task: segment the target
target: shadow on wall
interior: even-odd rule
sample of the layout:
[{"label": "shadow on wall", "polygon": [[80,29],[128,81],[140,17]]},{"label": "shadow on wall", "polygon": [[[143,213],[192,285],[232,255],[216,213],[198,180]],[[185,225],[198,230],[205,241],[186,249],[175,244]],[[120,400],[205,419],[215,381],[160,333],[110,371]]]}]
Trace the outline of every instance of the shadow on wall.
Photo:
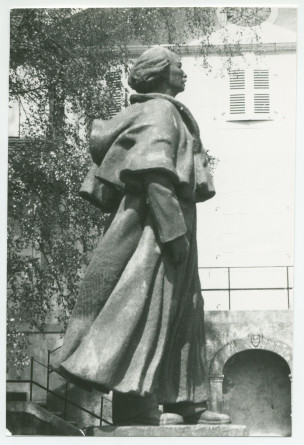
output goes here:
[{"label": "shadow on wall", "polygon": [[224,367],[223,395],[224,411],[230,415],[233,424],[243,424],[247,426],[250,436],[291,436],[291,385],[289,377],[290,371],[289,367],[286,361],[278,355],[272,352],[263,350],[247,350],[238,353],[231,357],[226,363]]}]

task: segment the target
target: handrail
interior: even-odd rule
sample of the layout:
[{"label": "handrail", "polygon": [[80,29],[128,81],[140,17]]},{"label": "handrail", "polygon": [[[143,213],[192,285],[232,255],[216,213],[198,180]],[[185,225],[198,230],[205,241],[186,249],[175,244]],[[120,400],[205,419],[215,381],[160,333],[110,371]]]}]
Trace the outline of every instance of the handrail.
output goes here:
[{"label": "handrail", "polygon": [[33,358],[33,361],[37,363],[46,368],[48,368],[48,366],[44,364],[37,360],[38,359]]},{"label": "handrail", "polygon": [[[101,396],[100,415],[98,415],[84,407],[72,401],[67,398],[68,390],[68,381],[55,371],[50,368],[50,354],[56,350],[61,348],[61,346],[52,351],[48,350],[48,365],[45,365],[37,360],[33,357],[31,357],[30,366],[30,379],[17,379],[19,380],[7,379],[6,382],[9,383],[26,383],[30,384],[30,401],[32,401],[33,395],[33,385],[40,387],[40,388],[64,401],[64,415],[65,421],[67,416],[67,404],[71,405],[92,416],[100,420],[100,425],[102,425],[102,421],[108,425],[112,425],[113,424],[102,417],[103,405],[103,399],[111,401],[109,398]],[[49,375],[51,371],[56,372],[61,379],[66,382],[65,393],[64,397],[49,388]],[[35,362],[40,365],[47,369],[47,385],[45,386],[39,383],[34,380],[34,364]]]},{"label": "handrail", "polygon": [[[197,270],[215,270],[219,269],[223,270],[227,270],[227,287],[215,288],[201,288],[201,292],[228,291],[228,309],[231,310],[231,291],[267,291],[282,290],[287,291],[287,307],[289,310],[291,306],[290,301],[290,292],[293,288],[293,286],[290,286],[290,282],[289,269],[294,267],[292,266],[228,266],[213,266],[209,267],[205,266],[200,266]],[[231,287],[231,271],[234,270],[242,269],[242,270],[246,269],[250,270],[255,269],[275,269],[273,268],[279,269],[277,268],[286,269],[286,285],[279,287]]]},{"label": "handrail", "polygon": [[[64,398],[64,397],[49,389],[48,392],[56,396],[62,400],[87,413],[100,420],[100,417],[96,414],[92,412],[72,401]],[[7,380],[7,383],[32,383],[41,388],[42,389],[47,390],[47,388],[39,383],[33,380],[32,381],[28,379],[29,380],[23,379],[25,380]],[[112,423],[104,419],[101,420],[109,425],[112,425]]]},{"label": "handrail", "polygon": [[49,351],[51,353],[52,353],[61,348],[61,346],[58,347],[54,349]]}]

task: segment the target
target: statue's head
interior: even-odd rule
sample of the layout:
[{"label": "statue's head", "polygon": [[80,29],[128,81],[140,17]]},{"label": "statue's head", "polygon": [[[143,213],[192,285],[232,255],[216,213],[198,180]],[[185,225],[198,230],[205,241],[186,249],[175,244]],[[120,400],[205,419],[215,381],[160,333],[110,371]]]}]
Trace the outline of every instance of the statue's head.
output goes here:
[{"label": "statue's head", "polygon": [[137,59],[131,70],[128,80],[130,87],[139,93],[144,93],[163,92],[174,96],[185,89],[186,76],[181,67],[181,62],[179,57],[174,53],[166,48],[160,47],[155,47],[147,50]]}]

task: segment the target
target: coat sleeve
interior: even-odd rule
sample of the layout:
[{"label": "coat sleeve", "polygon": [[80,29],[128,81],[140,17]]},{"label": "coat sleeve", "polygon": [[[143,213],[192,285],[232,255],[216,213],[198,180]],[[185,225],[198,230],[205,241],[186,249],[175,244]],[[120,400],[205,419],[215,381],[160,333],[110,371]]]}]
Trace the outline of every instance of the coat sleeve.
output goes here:
[{"label": "coat sleeve", "polygon": [[165,174],[153,172],[154,173],[148,173],[144,176],[143,180],[147,195],[148,203],[150,206],[160,241],[163,243],[169,242],[186,234],[187,230],[183,215],[177,198],[174,191],[174,187],[171,178]]}]

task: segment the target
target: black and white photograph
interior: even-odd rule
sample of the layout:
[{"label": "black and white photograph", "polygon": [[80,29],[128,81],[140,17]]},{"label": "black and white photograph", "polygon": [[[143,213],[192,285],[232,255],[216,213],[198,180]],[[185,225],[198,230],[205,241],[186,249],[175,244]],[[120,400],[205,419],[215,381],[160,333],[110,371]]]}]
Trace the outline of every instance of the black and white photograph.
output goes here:
[{"label": "black and white photograph", "polygon": [[297,164],[300,160],[297,125],[298,9],[296,4],[229,2],[218,4],[165,2],[158,4],[85,2],[49,3],[42,1],[34,5],[29,2],[8,5],[7,69],[1,78],[7,79],[3,147],[8,162],[1,166],[6,189],[3,194],[7,243],[3,310],[6,316],[3,338],[3,366],[6,370],[6,436],[57,436],[120,438],[199,438],[208,443],[208,438],[293,438],[293,397],[301,383],[293,384],[294,341],[301,342],[298,335],[294,339],[294,307],[300,308],[301,290],[295,284],[302,274],[297,257],[296,212],[298,185],[296,181]]}]

